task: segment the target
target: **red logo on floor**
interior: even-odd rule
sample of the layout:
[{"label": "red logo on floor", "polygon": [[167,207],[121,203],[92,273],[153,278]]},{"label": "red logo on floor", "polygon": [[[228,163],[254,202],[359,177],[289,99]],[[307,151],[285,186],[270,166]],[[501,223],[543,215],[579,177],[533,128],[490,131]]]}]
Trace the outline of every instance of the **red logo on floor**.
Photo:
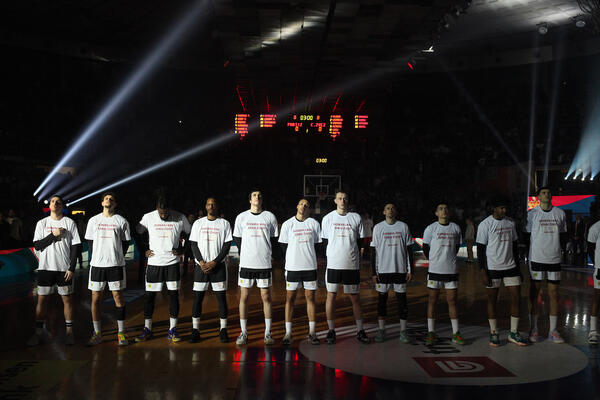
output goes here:
[{"label": "red logo on floor", "polygon": [[413,357],[414,360],[428,373],[430,377],[438,378],[455,377],[513,377],[515,375],[494,361],[487,357]]}]

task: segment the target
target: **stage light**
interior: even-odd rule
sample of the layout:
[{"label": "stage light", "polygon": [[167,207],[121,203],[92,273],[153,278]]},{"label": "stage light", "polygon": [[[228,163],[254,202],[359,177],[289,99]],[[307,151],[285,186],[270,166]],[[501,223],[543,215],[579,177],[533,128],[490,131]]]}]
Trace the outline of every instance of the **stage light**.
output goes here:
[{"label": "stage light", "polygon": [[47,199],[43,201],[45,203],[43,204],[47,204],[45,205],[49,204],[49,202]]},{"label": "stage light", "polygon": [[67,204],[67,207],[88,198],[101,193],[112,188],[117,187],[168,166],[200,153],[209,149],[217,146],[235,137],[229,133],[222,134],[214,139],[194,147],[186,151],[176,155],[144,169],[103,187],[91,193],[77,199]]},{"label": "stage light", "polygon": [[544,35],[548,33],[548,24],[545,22],[543,22],[537,25],[537,29],[539,34]]},{"label": "stage light", "polygon": [[[186,11],[182,18],[179,19],[174,26],[155,48],[143,61],[139,67],[130,75],[119,89],[104,106],[100,112],[83,131],[74,143],[58,162],[34,192],[34,197],[49,183],[56,174],[97,132],[131,96],[147,79],[165,57],[172,50],[174,46],[184,35],[192,25],[198,23],[198,18],[202,13],[208,3],[206,0],[198,0],[192,8]],[[207,11],[204,15],[209,15]]]}]

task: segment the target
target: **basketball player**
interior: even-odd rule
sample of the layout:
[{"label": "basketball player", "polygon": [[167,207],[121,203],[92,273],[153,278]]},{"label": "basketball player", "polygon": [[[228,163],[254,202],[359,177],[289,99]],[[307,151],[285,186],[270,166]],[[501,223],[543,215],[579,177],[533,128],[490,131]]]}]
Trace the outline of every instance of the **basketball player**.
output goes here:
[{"label": "basketball player", "polygon": [[49,203],[50,215],[37,222],[33,240],[34,247],[39,253],[39,264],[37,277],[38,287],[37,293],[36,320],[35,332],[27,344],[33,346],[43,342],[49,341],[51,337],[45,326],[45,322],[47,315],[49,296],[57,290],[62,299],[66,326],[66,335],[65,344],[74,345],[73,326],[73,276],[76,265],[78,250],[81,242],[75,222],[70,218],[63,215],[64,202],[60,196],[52,196]]},{"label": "basketball player", "polygon": [[92,291],[91,308],[93,326],[94,332],[87,345],[95,345],[101,343],[101,303],[104,290],[108,284],[108,288],[112,293],[116,308],[116,316],[118,327],[117,341],[120,346],[128,345],[129,342],[125,334],[125,319],[126,309],[122,293],[126,286],[125,256],[131,239],[129,224],[123,217],[115,213],[117,202],[116,195],[112,192],[107,192],[102,195],[101,204],[103,208],[103,212],[94,216],[88,221],[85,237],[92,255],[88,288]]},{"label": "basketball player", "polygon": [[272,275],[272,268],[271,259],[273,246],[271,240],[279,235],[278,224],[274,215],[262,208],[263,200],[262,193],[258,190],[253,190],[249,196],[250,209],[241,213],[236,217],[233,236],[240,251],[239,275],[238,282],[240,289],[240,299],[239,308],[241,332],[236,342],[239,346],[247,344],[247,303],[250,290],[255,284],[260,290],[263,306],[265,322],[265,330],[264,341],[265,345],[271,345],[275,343],[271,333],[272,313],[271,297]]},{"label": "basketball player", "polygon": [[518,262],[518,238],[514,222],[505,217],[508,203],[505,199],[497,198],[493,204],[493,214],[480,223],[477,232],[477,244],[480,270],[482,270],[482,279],[487,290],[488,300],[487,306],[490,329],[490,339],[489,343],[492,348],[500,346],[496,315],[499,289],[502,283],[509,290],[511,302],[510,332],[508,336],[508,341],[520,346],[525,346],[529,343],[520,336],[518,329],[520,310],[520,304],[521,274]]},{"label": "basketball player", "polygon": [[191,246],[196,262],[194,274],[194,283],[193,290],[195,294],[193,306],[193,314],[192,318],[193,326],[190,342],[194,343],[200,340],[199,328],[202,311],[202,305],[205,293],[211,285],[217,299],[219,307],[220,327],[219,336],[222,343],[228,342],[227,323],[228,310],[226,294],[228,279],[227,266],[225,260],[229,252],[232,240],[232,234],[230,224],[227,220],[219,217],[219,210],[217,201],[214,197],[210,197],[206,200],[205,207],[208,216],[199,219],[194,222],[190,238]]},{"label": "basketball player", "polygon": [[385,220],[375,225],[371,243],[372,250],[371,255],[371,264],[373,272],[373,280],[378,296],[378,319],[379,329],[375,339],[376,343],[385,341],[385,319],[387,315],[387,307],[388,293],[391,288],[395,292],[399,307],[400,329],[400,342],[409,343],[409,338],[406,332],[407,322],[407,308],[406,285],[412,278],[411,274],[413,262],[412,246],[414,242],[407,225],[403,222],[396,220],[397,210],[394,204],[389,203],[385,205],[383,212]]},{"label": "basketball player", "polygon": [[279,242],[285,257],[286,296],[285,315],[285,335],[283,339],[283,345],[290,345],[292,341],[292,318],[294,305],[298,288],[304,288],[309,324],[309,334],[307,339],[311,344],[316,345],[320,343],[316,335],[315,306],[315,293],[317,289],[317,269],[316,244],[322,242],[321,237],[320,225],[316,220],[310,217],[310,204],[308,200],[303,198],[298,202],[296,215],[285,221],[281,228]]},{"label": "basketball player", "polygon": [[590,330],[588,338],[589,344],[593,345],[597,345],[600,338],[597,331],[597,322],[598,310],[600,302],[600,220],[592,225],[589,231],[587,241],[588,239],[588,254],[595,266],[593,278],[594,282],[594,293],[592,303],[590,321]]},{"label": "basketball player", "polygon": [[456,263],[456,257],[462,240],[461,231],[458,225],[449,221],[450,211],[447,202],[439,202],[435,209],[435,214],[438,220],[427,227],[424,232],[423,239],[423,252],[429,260],[428,281],[427,285],[429,294],[427,314],[428,332],[425,345],[432,345],[436,342],[435,327],[435,308],[439,295],[440,289],[445,288],[452,328],[452,342],[463,346],[464,340],[459,331],[459,325],[457,307],[458,271]]},{"label": "basketball player", "polygon": [[552,195],[549,187],[543,187],[538,190],[538,196],[540,204],[528,212],[526,230],[529,237],[529,261],[531,280],[529,299],[530,303],[530,329],[529,340],[534,343],[541,340],[537,325],[537,301],[543,280],[547,280],[550,310],[549,315],[550,328],[548,338],[551,343],[565,343],[557,328],[558,300],[558,289],[561,277],[561,266],[562,252],[568,239],[566,217],[564,211],[557,207],[553,207],[551,203]]},{"label": "basketball player", "polygon": [[155,306],[156,295],[166,286],[170,301],[169,308],[169,329],[166,337],[169,342],[176,343],[181,340],[176,329],[178,319],[179,307],[180,268],[179,257],[184,251],[180,244],[180,235],[189,235],[191,227],[186,216],[181,213],[170,209],[170,205],[166,198],[161,196],[157,200],[156,209],[144,215],[136,228],[138,234],[148,233],[149,241],[149,249],[145,252],[148,262],[146,271],[144,309],[144,327],[140,335],[136,338],[136,342],[141,342],[152,338],[152,318]]},{"label": "basketball player", "polygon": [[345,192],[338,191],[335,196],[336,209],[323,217],[321,235],[326,247],[327,264],[326,275],[327,296],[326,305],[326,314],[329,331],[326,338],[327,344],[334,344],[336,340],[336,333],[334,328],[336,294],[343,284],[344,291],[351,299],[356,325],[358,342],[368,344],[370,340],[363,328],[362,314],[359,296],[360,286],[360,254],[359,249],[361,240],[365,237],[361,218],[359,214],[348,211],[349,198]]}]

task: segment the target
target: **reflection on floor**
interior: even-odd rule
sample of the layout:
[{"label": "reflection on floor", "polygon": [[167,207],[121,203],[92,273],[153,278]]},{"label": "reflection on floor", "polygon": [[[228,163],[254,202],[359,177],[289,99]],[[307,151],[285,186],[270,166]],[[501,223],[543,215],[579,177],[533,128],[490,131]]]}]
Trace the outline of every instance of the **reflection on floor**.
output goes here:
[{"label": "reflection on floor", "polygon": [[[294,344],[289,348],[281,347],[285,294],[282,268],[275,268],[273,298],[273,334],[278,343],[270,349],[262,344],[264,325],[258,291],[252,292],[249,320],[250,341],[247,347],[238,349],[234,343],[221,344],[217,336],[218,320],[216,300],[211,293],[206,296],[201,328],[203,340],[199,343],[169,344],[166,339],[168,324],[168,297],[158,296],[154,320],[154,340],[121,348],[116,346],[112,304],[104,304],[103,325],[104,343],[92,348],[83,346],[91,331],[87,270],[77,273],[75,298],[78,306],[75,327],[77,345],[69,347],[64,346],[64,324],[59,299],[54,298],[48,326],[55,336],[53,343],[33,348],[24,347],[33,330],[35,296],[31,296],[32,283],[28,280],[1,284],[0,292],[4,294],[0,303],[0,398],[99,398],[179,398],[192,399],[215,398],[396,398],[403,395],[424,397],[449,398],[483,396],[487,398],[526,397],[550,399],[567,398],[597,398],[600,394],[597,382],[600,377],[598,349],[586,345],[591,291],[586,271],[566,270],[561,285],[560,324],[568,345],[556,345],[543,342],[521,350],[509,344],[492,351],[484,345],[487,328],[485,294],[476,266],[461,265],[459,303],[461,325],[468,340],[458,359],[416,361],[421,355],[411,353],[412,349],[420,349],[418,338],[425,322],[427,291],[424,285],[426,269],[419,268],[408,292],[411,332],[416,344],[408,351],[399,345],[394,334],[397,310],[394,298],[390,297],[388,313],[391,339],[383,344],[360,345],[353,337],[353,319],[349,299],[339,296],[336,325],[340,333],[346,332],[334,347],[323,344],[313,349],[302,341],[309,331],[303,296],[298,296],[294,320]],[[458,377],[432,377],[440,371],[457,375],[477,374],[489,366],[480,357],[491,359],[510,373],[506,378],[527,381],[527,376],[566,376],[546,382],[485,386],[494,382],[471,376],[467,386],[460,386]],[[136,282],[138,272],[136,266],[129,266],[128,285],[127,325],[130,338],[138,334],[143,324],[142,285]],[[179,331],[186,340],[191,330],[192,282],[189,273],[182,282]],[[365,323],[373,325],[376,321],[377,298],[364,268],[361,292]],[[237,305],[239,293],[236,283],[237,276],[234,267],[229,275],[229,334],[233,340],[239,332]],[[563,360],[534,368],[534,374],[522,372],[521,357],[506,356],[526,351],[528,356]],[[381,374],[381,364],[402,365],[416,377],[408,383]],[[317,293],[318,313],[317,330],[326,331],[324,273],[320,267],[320,287]],[[501,290],[499,326],[505,333],[509,323],[507,293]],[[443,295],[438,308],[438,326],[442,337],[449,321]],[[543,303],[539,325],[542,332],[548,328],[547,305]],[[363,368],[351,373],[348,359]],[[527,333],[528,323],[525,317],[520,322],[520,330]],[[522,313],[526,316],[527,304],[523,296]],[[586,367],[572,375],[582,362]],[[525,295],[528,289],[527,280],[521,291]],[[456,352],[437,356],[456,357]]]}]

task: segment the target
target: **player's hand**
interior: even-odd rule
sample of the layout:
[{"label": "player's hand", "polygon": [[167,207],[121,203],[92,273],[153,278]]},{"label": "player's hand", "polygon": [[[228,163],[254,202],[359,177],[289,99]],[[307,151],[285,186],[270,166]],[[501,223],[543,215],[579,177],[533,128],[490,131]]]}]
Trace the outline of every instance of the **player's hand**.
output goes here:
[{"label": "player's hand", "polygon": [[173,249],[172,252],[172,254],[178,256],[183,254],[183,250],[179,249]]},{"label": "player's hand", "polygon": [[62,237],[65,231],[65,228],[56,228],[52,230],[52,234],[56,237]]},{"label": "player's hand", "polygon": [[148,249],[145,253],[146,258],[152,258],[150,257],[154,256],[154,252],[153,251],[149,249],[149,251]]},{"label": "player's hand", "polygon": [[407,283],[411,281],[413,277],[411,273],[407,273],[406,277],[406,281]]},{"label": "player's hand", "polygon": [[202,271],[205,273],[207,273],[209,270],[206,262],[205,261],[201,261],[203,262],[200,262],[200,266]]},{"label": "player's hand", "polygon": [[375,284],[379,283],[378,277],[377,275],[373,275],[372,278],[373,283]]},{"label": "player's hand", "polygon": [[74,275],[72,271],[68,270],[65,273],[64,277],[64,281],[67,282],[68,282],[72,279],[73,275]]},{"label": "player's hand", "polygon": [[210,271],[215,268],[216,264],[216,262],[215,261],[211,261],[207,263],[206,264],[207,271]]}]

